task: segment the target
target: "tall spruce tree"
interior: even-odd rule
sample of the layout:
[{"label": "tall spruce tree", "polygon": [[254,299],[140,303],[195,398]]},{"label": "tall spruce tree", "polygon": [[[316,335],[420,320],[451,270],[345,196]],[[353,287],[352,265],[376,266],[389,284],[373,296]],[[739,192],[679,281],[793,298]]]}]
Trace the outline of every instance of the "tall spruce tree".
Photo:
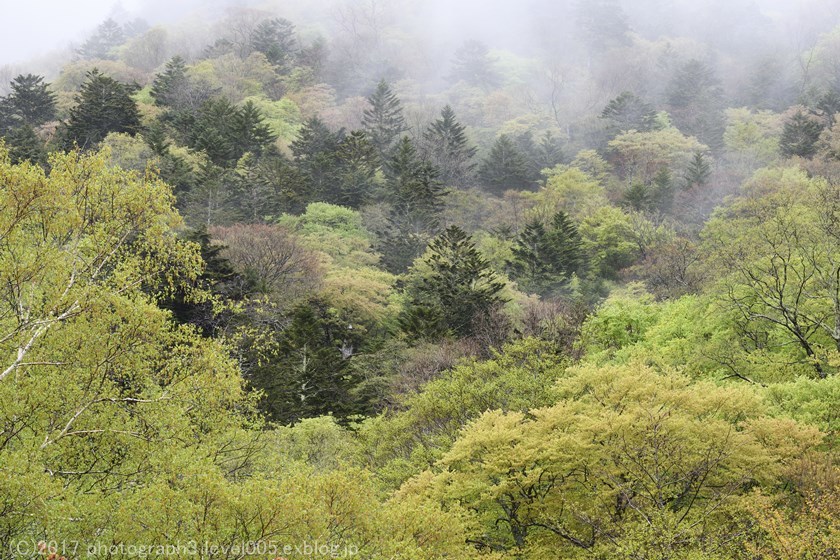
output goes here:
[{"label": "tall spruce tree", "polygon": [[711,175],[711,166],[707,158],[703,153],[699,152],[695,152],[686,170],[685,175],[686,188],[692,188],[696,186],[702,187],[706,185]]},{"label": "tall spruce tree", "polygon": [[175,56],[166,63],[163,73],[157,75],[154,80],[151,87],[150,94],[157,106],[172,108],[179,108],[181,93],[189,86],[189,79],[187,75],[187,68],[185,60],[179,56]]},{"label": "tall spruce tree", "polygon": [[508,135],[501,135],[494,144],[489,154],[484,158],[479,169],[479,178],[483,186],[495,194],[500,194],[509,189],[521,190],[530,187],[532,179],[527,158]]},{"label": "tall spruce tree", "polygon": [[445,336],[467,337],[473,335],[477,324],[488,319],[505,301],[501,295],[504,285],[476,248],[471,238],[462,229],[452,225],[433,240],[423,261],[423,266],[409,274],[406,290],[410,300],[400,318],[400,323],[404,331],[411,336],[419,338],[437,338]]},{"label": "tall spruce tree", "polygon": [[487,46],[479,41],[469,40],[459,47],[455,53],[450,79],[454,81],[463,81],[471,85],[489,90],[499,86],[501,82],[501,77],[495,67],[496,61],[490,56]]},{"label": "tall spruce tree", "polygon": [[364,131],[353,131],[339,143],[336,151],[337,163],[337,177],[336,188],[327,201],[351,208],[359,208],[369,201],[376,183],[376,174],[380,164],[377,150]]},{"label": "tall spruce tree", "polygon": [[632,130],[643,132],[651,130],[655,127],[656,114],[651,105],[632,93],[625,91],[607,103],[601,114],[601,118],[609,122],[608,127],[614,132],[625,132]]},{"label": "tall spruce tree", "polygon": [[723,111],[724,107],[723,91],[713,69],[699,60],[690,60],[678,69],[669,85],[668,96],[669,109],[675,125],[680,131],[689,136],[693,136],[714,150],[722,148],[725,124]]},{"label": "tall spruce tree", "polygon": [[344,136],[344,129],[332,132],[319,117],[315,116],[309,119],[300,130],[297,137],[290,146],[295,164],[307,180],[310,185],[309,189],[316,198],[323,200],[328,199],[335,185],[338,168],[338,158],[337,153]]},{"label": "tall spruce tree", "polygon": [[526,165],[526,181],[529,186],[540,182],[543,169],[552,168],[563,161],[562,148],[558,139],[549,131],[545,131],[538,141],[534,140],[533,133],[529,130],[515,137],[514,145],[524,158]]},{"label": "tall spruce tree", "polygon": [[798,112],[785,122],[780,141],[780,149],[783,156],[788,157],[798,156],[805,158],[811,158],[816,154],[818,141],[824,127],[820,122],[800,111]]},{"label": "tall spruce tree", "polygon": [[445,185],[462,187],[470,184],[474,175],[477,164],[473,162],[477,149],[469,144],[465,131],[465,127],[459,123],[451,106],[447,105],[441,110],[441,117],[430,124],[424,134],[424,139],[428,156],[440,172],[440,178]]},{"label": "tall spruce tree", "polygon": [[261,21],[254,30],[251,40],[252,49],[265,55],[267,60],[280,72],[287,72],[292,67],[297,50],[294,25],[288,20],[281,18],[273,18]]},{"label": "tall spruce tree", "polygon": [[583,268],[585,261],[581,237],[575,224],[566,213],[561,211],[554,215],[548,227],[544,226],[541,221],[536,219],[529,222],[517,238],[512,250],[513,257],[508,263],[508,269],[513,277],[519,281],[523,288],[545,295],[555,294],[566,286],[574,273],[579,273]]},{"label": "tall spruce tree", "polygon": [[272,420],[285,424],[293,423],[305,418],[327,415],[331,415],[341,420],[360,411],[354,396],[354,389],[360,381],[360,376],[354,374],[349,367],[351,359],[341,350],[350,347],[360,347],[360,335],[338,316],[327,302],[315,299],[309,302],[298,305],[291,313],[289,326],[279,333],[277,356],[266,364],[255,368],[248,375],[251,385],[264,393],[259,407]]},{"label": "tall spruce tree", "polygon": [[437,170],[431,163],[420,158],[411,140],[406,135],[399,143],[394,155],[386,167],[386,201],[391,206],[388,218],[388,229],[380,234],[382,242],[383,263],[390,272],[400,273],[406,270],[413,260],[421,254],[431,236],[437,232],[445,191],[439,180]]},{"label": "tall spruce tree", "polygon": [[83,148],[90,148],[96,145],[110,132],[126,133],[132,135],[136,134],[141,127],[139,110],[132,96],[137,86],[120,83],[95,69],[87,73],[85,81],[75,99],[77,105],[70,110],[70,116],[63,133],[65,147],[70,147],[75,143]]},{"label": "tall spruce tree", "polygon": [[34,127],[55,119],[56,113],[56,102],[55,95],[49,88],[49,84],[44,82],[44,77],[30,74],[16,76],[10,84],[11,92],[6,99],[7,109],[13,120],[18,124]]},{"label": "tall spruce tree", "polygon": [[529,291],[541,292],[551,273],[551,267],[548,257],[550,252],[546,228],[539,219],[533,219],[528,222],[516,238],[514,245],[511,249],[512,257],[507,263],[507,270],[511,277],[519,282],[521,288]]},{"label": "tall spruce tree", "polygon": [[582,36],[583,40],[592,51],[600,53],[614,48],[631,44],[630,29],[625,12],[617,0],[579,0],[576,7],[577,17],[577,29]]},{"label": "tall spruce tree", "polygon": [[386,169],[388,201],[397,212],[422,217],[427,220],[436,220],[437,216],[442,208],[442,201],[445,191],[438,178],[438,171],[431,163],[421,158],[409,137],[404,136],[400,142]]},{"label": "tall spruce tree", "polygon": [[235,163],[238,158],[238,148],[235,144],[237,136],[235,129],[235,122],[238,112],[236,107],[226,98],[218,98],[206,101],[196,115],[191,118],[192,122],[189,128],[188,144],[192,149],[203,151],[214,165],[225,167],[229,167]]},{"label": "tall spruce tree", "polygon": [[25,124],[11,130],[5,138],[9,151],[9,156],[12,163],[15,164],[27,161],[34,164],[46,165],[47,161],[47,153],[44,142],[36,133],[31,126]]},{"label": "tall spruce tree", "polygon": [[265,121],[265,117],[252,101],[248,100],[239,108],[233,116],[232,130],[234,137],[233,141],[237,157],[241,157],[244,153],[249,152],[259,156],[265,151],[271,149],[277,136]]},{"label": "tall spruce tree", "polygon": [[363,113],[362,122],[363,128],[383,159],[389,158],[393,147],[403,133],[408,130],[400,101],[385,80],[381,80],[373,94],[368,99],[369,106]]},{"label": "tall spruce tree", "polygon": [[76,52],[81,58],[88,59],[116,59],[114,49],[123,44],[126,38],[123,28],[114,20],[110,18],[99,25],[93,35],[86,40]]}]

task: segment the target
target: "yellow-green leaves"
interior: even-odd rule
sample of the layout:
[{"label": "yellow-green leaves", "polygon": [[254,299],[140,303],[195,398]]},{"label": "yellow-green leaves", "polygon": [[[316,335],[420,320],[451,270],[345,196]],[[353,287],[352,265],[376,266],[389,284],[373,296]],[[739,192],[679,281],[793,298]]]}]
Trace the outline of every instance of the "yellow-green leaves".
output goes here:
[{"label": "yellow-green leaves", "polygon": [[736,541],[744,536],[730,521],[750,486],[774,487],[798,457],[821,440],[819,432],[791,421],[766,418],[766,407],[750,388],[719,388],[710,383],[692,384],[689,379],[675,374],[660,374],[640,364],[617,367],[583,367],[558,382],[558,404],[526,413],[489,411],[469,425],[439,462],[432,476],[427,474],[406,485],[403,492],[441,501],[456,512],[462,508],[473,513],[470,541],[487,550],[503,550],[537,558],[553,550],[556,557],[612,557],[633,551],[651,558],[683,557],[710,551],[705,543],[726,539]]}]

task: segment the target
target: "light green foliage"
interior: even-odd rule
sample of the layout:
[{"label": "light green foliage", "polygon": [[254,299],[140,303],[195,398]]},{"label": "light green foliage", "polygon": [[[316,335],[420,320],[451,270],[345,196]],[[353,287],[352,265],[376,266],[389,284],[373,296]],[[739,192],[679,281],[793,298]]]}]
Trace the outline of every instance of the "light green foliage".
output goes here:
[{"label": "light green foliage", "polygon": [[269,125],[272,131],[284,146],[288,146],[295,138],[302,123],[300,111],[297,105],[291,100],[285,97],[276,101],[272,101],[264,96],[252,96],[244,98],[243,103],[251,102],[265,118],[265,124]]},{"label": "light green foliage", "polygon": [[188,74],[194,79],[203,81],[215,88],[220,88],[222,94],[234,103],[238,103],[249,97],[270,94],[270,86],[277,78],[272,66],[262,53],[256,52],[243,59],[233,54],[226,54],[216,58],[206,59],[190,67]]},{"label": "light green foliage", "polygon": [[840,206],[837,189],[822,179],[811,179],[799,168],[759,171],[744,187],[743,195],[718,211],[704,232],[712,264],[718,267],[721,280],[717,292],[724,303],[740,313],[748,328],[763,330],[782,336],[802,352],[801,363],[810,363],[821,378],[834,368],[828,364],[840,349],[840,333],[836,330],[840,321],[840,230],[837,226]]},{"label": "light green foliage", "polygon": [[595,150],[583,150],[578,152],[572,161],[571,166],[584,172],[603,186],[608,184],[613,175],[612,166]]},{"label": "light green foliage", "polygon": [[645,248],[655,240],[663,232],[641,216],[629,214],[615,207],[603,206],[587,217],[580,223],[579,230],[583,243],[584,254],[586,255],[593,270],[599,275],[606,278],[614,278],[618,271],[630,265],[643,254]]},{"label": "light green foliage", "polygon": [[88,61],[80,60],[69,64],[63,67],[60,76],[52,83],[57,92],[76,92],[85,81],[87,73],[94,69],[98,69],[102,73],[111,77],[122,83],[136,83],[141,84],[145,82],[144,76],[142,72],[118,61],[106,61],[102,60]]},{"label": "light green foliage", "polygon": [[279,224],[292,228],[300,234],[304,243],[312,249],[320,252],[326,273],[322,292],[334,306],[348,313],[357,320],[371,325],[388,322],[398,313],[391,296],[396,277],[376,267],[379,257],[372,248],[371,236],[364,228],[361,217],[357,211],[325,203],[313,203],[308,205],[305,213],[297,217],[285,215],[278,220]]},{"label": "light green foliage", "polygon": [[102,142],[102,147],[109,150],[110,159],[112,164],[123,169],[144,172],[149,164],[156,160],[155,154],[151,150],[141,136],[133,136],[123,133],[109,133]]},{"label": "light green foliage", "polygon": [[743,499],[752,485],[773,489],[802,451],[820,442],[819,431],[788,420],[772,419],[760,399],[747,388],[720,388],[708,383],[694,383],[680,375],[657,372],[638,363],[622,367],[581,367],[558,382],[556,405],[524,412],[489,411],[467,427],[434,468],[406,484],[401,492],[445,503],[454,510],[467,511],[474,521],[469,539],[482,549],[506,551],[529,558],[608,558],[621,557],[670,558],[711,558],[718,539],[744,539],[744,532],[729,525],[730,515],[744,515]]},{"label": "light green foliage", "polygon": [[686,137],[675,127],[647,132],[632,131],[619,135],[608,143],[615,156],[621,175],[627,179],[647,183],[651,182],[662,168],[670,169],[674,173],[679,173],[685,168],[694,153],[709,150],[693,137]]},{"label": "light green foliage", "polygon": [[152,72],[166,61],[170,51],[168,31],[162,27],[155,27],[132,39],[120,49],[119,55],[120,59],[130,66],[148,72]]},{"label": "light green foliage", "polygon": [[457,367],[425,385],[421,392],[407,397],[400,403],[400,410],[367,420],[359,426],[359,436],[366,450],[365,461],[390,485],[396,485],[430,465],[447,451],[463,426],[487,410],[523,411],[548,404],[554,382],[563,375],[568,362],[548,343],[532,339],[525,339],[509,345],[491,359],[483,362],[469,362]]},{"label": "light green foliage", "polygon": [[10,167],[4,153],[0,153],[0,176],[2,180],[0,221],[4,242],[0,257],[4,304],[0,305],[0,398],[3,424],[11,430],[0,446],[0,464],[3,472],[2,500],[17,512],[5,519],[4,539],[34,534],[45,523],[57,528],[56,536],[74,534],[66,519],[81,518],[80,526],[102,509],[85,510],[90,504],[84,494],[94,488],[104,502],[116,503],[138,488],[188,458],[212,471],[231,459],[223,450],[247,419],[233,410],[249,408],[237,369],[220,344],[198,338],[190,329],[175,327],[155,304],[155,298],[184,282],[192,281],[202,268],[195,246],[177,241],[170,228],[180,225],[168,187],[153,176],[142,176],[108,166],[108,153],[85,156],[75,153],[51,156],[51,175],[45,179],[42,169],[26,165]]},{"label": "light green foliage", "polygon": [[648,330],[656,321],[658,310],[654,304],[652,296],[644,291],[643,286],[631,285],[625,289],[613,292],[585,322],[581,330],[580,341],[581,347],[590,354],[613,353],[622,348],[639,342],[645,338]]},{"label": "light green foliage", "polygon": [[769,111],[763,111],[753,112],[746,108],[735,108],[726,110],[727,124],[724,135],[724,142],[729,157],[742,173],[748,173],[760,168],[771,164],[778,160],[779,152],[779,139],[782,127],[781,116]]},{"label": "light green foliage", "polygon": [[840,433],[840,377],[836,375],[824,380],[815,380],[802,377],[790,382],[774,384],[766,391],[766,399],[778,412],[781,417],[789,417],[801,422],[816,426],[830,436],[835,444]]},{"label": "light green foliage", "polygon": [[278,224],[285,225],[297,231],[306,239],[310,241],[312,248],[327,253],[339,266],[358,267],[372,265],[379,261],[372,249],[371,236],[364,228],[361,217],[358,212],[351,209],[322,202],[308,204],[305,212],[299,216],[284,215],[278,219]]},{"label": "light green foliage", "polygon": [[535,193],[526,193],[526,198],[533,206],[532,215],[546,222],[558,211],[562,211],[577,219],[581,219],[594,213],[599,209],[607,205],[605,189],[599,182],[577,167],[558,166],[546,172],[546,185]]},{"label": "light green foliage", "polygon": [[823,87],[827,86],[831,87],[836,85],[836,63],[837,57],[840,52],[840,24],[829,32],[822,34],[813,49],[807,50],[801,54],[803,61],[809,61],[809,64],[813,66],[813,75],[812,79],[816,85]]}]

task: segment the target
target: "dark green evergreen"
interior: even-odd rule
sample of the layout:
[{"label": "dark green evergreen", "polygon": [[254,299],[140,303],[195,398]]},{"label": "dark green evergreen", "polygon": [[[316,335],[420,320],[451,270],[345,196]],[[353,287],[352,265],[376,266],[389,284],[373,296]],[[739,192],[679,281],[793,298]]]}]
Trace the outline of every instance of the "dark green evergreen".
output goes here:
[{"label": "dark green evergreen", "polygon": [[182,94],[189,86],[189,79],[187,75],[187,68],[185,60],[179,56],[175,56],[167,62],[164,71],[156,76],[152,84],[150,95],[154,99],[155,105],[165,107],[176,109],[180,108]]},{"label": "dark green evergreen", "polygon": [[388,230],[380,233],[382,242],[383,264],[390,271],[396,273],[404,272],[408,267],[423,251],[430,237],[437,232],[439,224],[439,215],[442,209],[445,190],[438,178],[437,169],[429,162],[420,158],[411,140],[403,136],[386,168],[386,193],[385,200],[389,205]]},{"label": "dark green evergreen", "polygon": [[383,159],[389,158],[394,145],[403,133],[408,130],[400,101],[385,80],[381,80],[373,93],[368,99],[369,106],[363,113],[362,122],[363,128]]},{"label": "dark green evergreen", "polygon": [[614,48],[630,45],[632,41],[626,14],[617,0],[578,0],[577,5],[577,24],[576,28],[582,37],[585,43],[593,52],[602,53]]},{"label": "dark green evergreen", "polygon": [[76,51],[79,56],[84,59],[117,59],[114,50],[125,42],[126,37],[123,28],[113,19],[109,18],[99,25],[95,33],[84,42]]},{"label": "dark green evergreen", "polygon": [[679,68],[669,84],[668,95],[669,111],[677,128],[686,135],[693,136],[714,150],[722,149],[723,145],[723,134],[725,126],[723,110],[725,104],[722,89],[713,69],[703,62],[692,59]]},{"label": "dark green evergreen", "polygon": [[440,172],[440,179],[445,185],[463,187],[472,183],[477,165],[474,161],[477,149],[469,144],[465,131],[465,127],[459,123],[451,106],[447,105],[441,110],[441,117],[430,124],[424,134],[424,139],[429,159],[437,168]]},{"label": "dark green evergreen", "polygon": [[234,137],[233,142],[238,157],[247,152],[259,155],[272,148],[277,136],[266,122],[265,118],[253,102],[248,100],[235,113],[232,124]]},{"label": "dark green evergreen", "polygon": [[108,133],[115,132],[133,135],[140,131],[141,126],[139,110],[132,96],[138,86],[120,83],[95,69],[87,73],[86,79],[75,98],[76,106],[70,110],[70,117],[64,128],[63,135],[65,147],[70,148],[74,143],[83,148],[91,148],[98,144]]},{"label": "dark green evergreen", "polygon": [[494,144],[489,154],[484,158],[479,169],[479,178],[482,185],[488,190],[496,194],[501,194],[506,190],[513,189],[520,190],[532,187],[532,170],[530,170],[527,158],[507,135],[501,135]]},{"label": "dark green evergreen", "polygon": [[489,318],[505,301],[501,294],[504,284],[477,250],[473,241],[464,231],[456,226],[450,226],[430,243],[428,254],[423,260],[423,267],[418,271],[410,273],[406,290],[410,301],[400,318],[401,327],[410,336],[420,338],[438,338],[445,336],[467,337],[475,334],[476,325]]},{"label": "dark green evergreen", "polygon": [[453,81],[463,81],[470,85],[488,90],[498,87],[501,83],[501,77],[495,66],[496,61],[490,56],[487,46],[479,41],[469,40],[457,49],[452,64],[452,70],[449,77]]},{"label": "dark green evergreen", "polygon": [[573,274],[580,273],[584,266],[585,260],[581,239],[577,227],[567,214],[561,211],[554,215],[548,227],[536,219],[529,222],[517,238],[512,249],[513,257],[508,263],[508,269],[512,277],[518,280],[523,289],[544,295],[555,294],[567,286]]},{"label": "dark green evergreen", "polygon": [[254,50],[265,55],[268,61],[281,72],[286,72],[292,68],[297,50],[297,43],[295,37],[295,29],[293,24],[284,18],[272,18],[260,22],[254,31],[251,40],[251,45]]},{"label": "dark green evergreen", "polygon": [[701,187],[705,186],[708,182],[711,176],[711,165],[705,155],[701,152],[695,152],[686,170],[685,175],[686,188]]},{"label": "dark green evergreen", "polygon": [[44,77],[30,74],[16,76],[10,84],[11,92],[5,99],[7,113],[15,123],[32,127],[38,126],[46,122],[54,120],[56,116],[56,104],[55,95],[49,88],[49,84],[44,82]]},{"label": "dark green evergreen", "polygon": [[601,118],[606,120],[611,131],[618,133],[633,130],[644,132],[653,129],[655,125],[656,113],[651,105],[632,93],[625,91],[608,103],[601,113]]},{"label": "dark green evergreen", "polygon": [[327,201],[351,208],[358,208],[370,201],[376,184],[376,174],[380,164],[379,155],[374,145],[363,131],[353,131],[342,140],[336,149],[337,171],[335,189]]},{"label": "dark green evergreen", "polygon": [[339,165],[338,151],[345,134],[343,129],[335,132],[331,131],[320,118],[316,116],[309,119],[300,130],[297,137],[290,146],[295,164],[310,184],[310,192],[321,201],[331,197],[336,185]]},{"label": "dark green evergreen", "polygon": [[207,101],[193,118],[189,133],[188,143],[191,148],[205,152],[213,164],[224,167],[228,167],[234,164],[238,158],[239,149],[235,144],[237,137],[235,122],[238,112],[236,107],[226,98],[218,98]]},{"label": "dark green evergreen", "polygon": [[360,337],[350,324],[340,318],[327,302],[316,299],[298,306],[291,313],[289,326],[278,334],[278,350],[275,358],[265,365],[253,368],[248,375],[251,386],[263,392],[259,407],[269,419],[284,424],[294,423],[302,419],[325,415],[331,415],[341,420],[359,412],[359,405],[354,398],[354,389],[359,382],[359,378],[350,367],[353,352],[361,345]]},{"label": "dark green evergreen", "polygon": [[13,164],[20,163],[26,161],[35,164],[46,165],[47,161],[47,153],[44,142],[29,125],[22,125],[10,131],[5,137],[5,141],[9,150],[9,156]]},{"label": "dark green evergreen", "polygon": [[798,156],[805,158],[811,158],[816,154],[818,141],[824,127],[820,122],[799,110],[785,123],[780,140],[780,149],[783,156],[788,157]]}]

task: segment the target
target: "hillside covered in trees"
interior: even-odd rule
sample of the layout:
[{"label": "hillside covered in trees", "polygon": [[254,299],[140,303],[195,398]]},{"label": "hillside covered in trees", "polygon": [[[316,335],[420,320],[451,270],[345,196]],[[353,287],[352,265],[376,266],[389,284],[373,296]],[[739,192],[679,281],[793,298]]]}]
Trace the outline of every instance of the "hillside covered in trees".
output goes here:
[{"label": "hillside covered in trees", "polygon": [[117,11],[70,50],[0,71],[0,556],[12,558],[355,558],[377,560],[479,559],[840,560],[840,12],[834,0],[798,2],[610,0],[507,3],[371,0],[277,1],[211,8],[173,23]]}]

